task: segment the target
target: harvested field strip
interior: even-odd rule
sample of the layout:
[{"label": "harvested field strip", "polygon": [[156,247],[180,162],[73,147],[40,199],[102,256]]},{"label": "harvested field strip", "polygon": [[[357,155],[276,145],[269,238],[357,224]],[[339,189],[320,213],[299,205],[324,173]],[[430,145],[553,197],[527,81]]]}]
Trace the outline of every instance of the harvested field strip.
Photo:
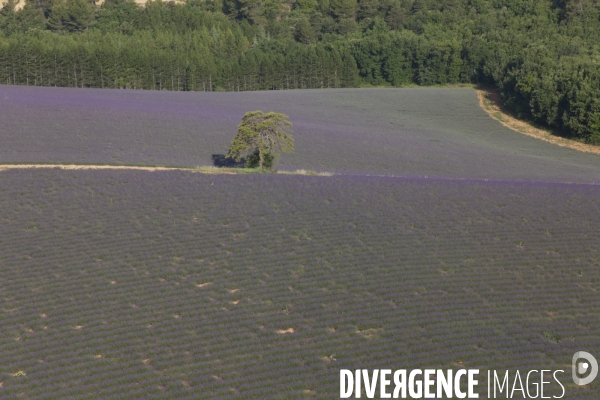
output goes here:
[{"label": "harvested field strip", "polygon": [[495,91],[487,90],[477,90],[477,92],[481,107],[492,117],[500,122],[504,126],[523,134],[560,146],[565,147],[583,152],[596,154],[600,155],[600,146],[591,145],[561,137],[554,135],[547,130],[539,129],[524,121],[516,119],[507,113],[504,108],[499,93]]}]

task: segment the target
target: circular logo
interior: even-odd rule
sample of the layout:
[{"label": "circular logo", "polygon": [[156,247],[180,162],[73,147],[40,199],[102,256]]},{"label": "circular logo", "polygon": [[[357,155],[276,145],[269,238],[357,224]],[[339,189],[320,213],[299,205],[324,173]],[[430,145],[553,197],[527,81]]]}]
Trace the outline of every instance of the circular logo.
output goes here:
[{"label": "circular logo", "polygon": [[[583,351],[578,351],[573,355],[572,364],[572,375],[574,383],[581,386],[586,385],[594,381],[598,374],[598,363],[594,356],[587,352]],[[582,377],[587,374],[588,376]]]}]

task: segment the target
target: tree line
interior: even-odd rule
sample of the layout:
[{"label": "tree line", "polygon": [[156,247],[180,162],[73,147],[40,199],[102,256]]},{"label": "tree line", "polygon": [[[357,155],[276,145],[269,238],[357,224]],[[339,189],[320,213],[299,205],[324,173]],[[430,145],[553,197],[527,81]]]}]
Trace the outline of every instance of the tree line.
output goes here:
[{"label": "tree line", "polygon": [[87,0],[27,0],[21,9],[11,0],[0,11],[0,83],[22,85],[203,91],[279,90],[283,89],[356,87],[361,85],[390,86],[474,83],[498,88],[507,107],[516,114],[553,128],[559,133],[591,143],[600,143],[600,0],[204,0],[188,0],[183,3],[149,1],[144,8],[130,1],[116,0],[97,5]]},{"label": "tree line", "polygon": [[131,36],[119,34],[101,34],[91,31],[75,38],[68,36],[54,36],[45,32],[37,35],[16,35],[0,44],[0,82],[7,84],[50,86],[199,91],[230,90],[228,91],[354,87],[357,76],[357,67],[352,55],[346,50],[322,44],[307,46],[288,44],[265,45],[239,53],[235,48],[232,55],[219,56],[219,53],[228,53],[231,49],[224,48],[218,43],[211,45],[206,42],[214,40],[200,31],[183,36],[165,32],[154,34],[147,32],[137,32]]}]

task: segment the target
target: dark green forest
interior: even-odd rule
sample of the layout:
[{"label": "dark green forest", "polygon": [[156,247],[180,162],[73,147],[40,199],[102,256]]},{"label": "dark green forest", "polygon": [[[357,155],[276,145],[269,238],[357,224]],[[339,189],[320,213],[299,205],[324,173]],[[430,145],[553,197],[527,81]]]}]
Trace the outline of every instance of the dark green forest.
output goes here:
[{"label": "dark green forest", "polygon": [[149,1],[145,7],[128,1],[116,0],[99,4],[86,0],[25,0],[24,7],[11,0],[0,10],[0,83],[21,85],[203,91],[279,90],[283,89],[423,85],[470,83],[498,89],[507,108],[519,117],[536,121],[564,135],[590,143],[600,144],[600,0],[188,0],[184,3]]}]

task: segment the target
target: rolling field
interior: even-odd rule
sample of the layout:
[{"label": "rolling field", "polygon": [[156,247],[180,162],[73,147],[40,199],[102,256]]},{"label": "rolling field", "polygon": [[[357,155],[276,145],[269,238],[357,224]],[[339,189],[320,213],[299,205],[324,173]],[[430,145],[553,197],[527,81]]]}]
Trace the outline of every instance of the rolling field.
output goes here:
[{"label": "rolling field", "polygon": [[212,154],[225,154],[244,112],[259,109],[286,113],[294,126],[296,153],[282,157],[282,170],[309,169],[323,172],[421,177],[473,178],[529,181],[600,182],[600,163],[597,156],[559,147],[516,133],[493,120],[480,108],[476,92],[471,89],[437,89],[433,88],[308,90],[228,93],[127,91],[115,90],[0,86],[0,119],[3,123],[0,147],[0,163],[64,163],[190,166],[207,166],[213,164]]},{"label": "rolling field", "polygon": [[[600,184],[600,157],[554,146],[508,130],[479,110],[475,91],[464,89],[330,90],[251,93],[164,93],[0,86],[0,163],[44,162],[191,166],[212,164],[211,154],[224,154],[244,111],[258,108],[288,113],[295,128],[296,154],[283,156],[281,169],[303,168],[339,173],[330,177],[283,175],[213,175],[175,171],[21,169],[0,172],[0,398],[63,399],[262,399],[339,398],[339,369],[480,368],[483,389],[486,370],[564,369],[561,379],[569,399],[598,399],[600,384],[576,387],[571,379],[571,355],[581,349],[600,356]],[[557,386],[550,386],[545,395],[561,394]]]}]

